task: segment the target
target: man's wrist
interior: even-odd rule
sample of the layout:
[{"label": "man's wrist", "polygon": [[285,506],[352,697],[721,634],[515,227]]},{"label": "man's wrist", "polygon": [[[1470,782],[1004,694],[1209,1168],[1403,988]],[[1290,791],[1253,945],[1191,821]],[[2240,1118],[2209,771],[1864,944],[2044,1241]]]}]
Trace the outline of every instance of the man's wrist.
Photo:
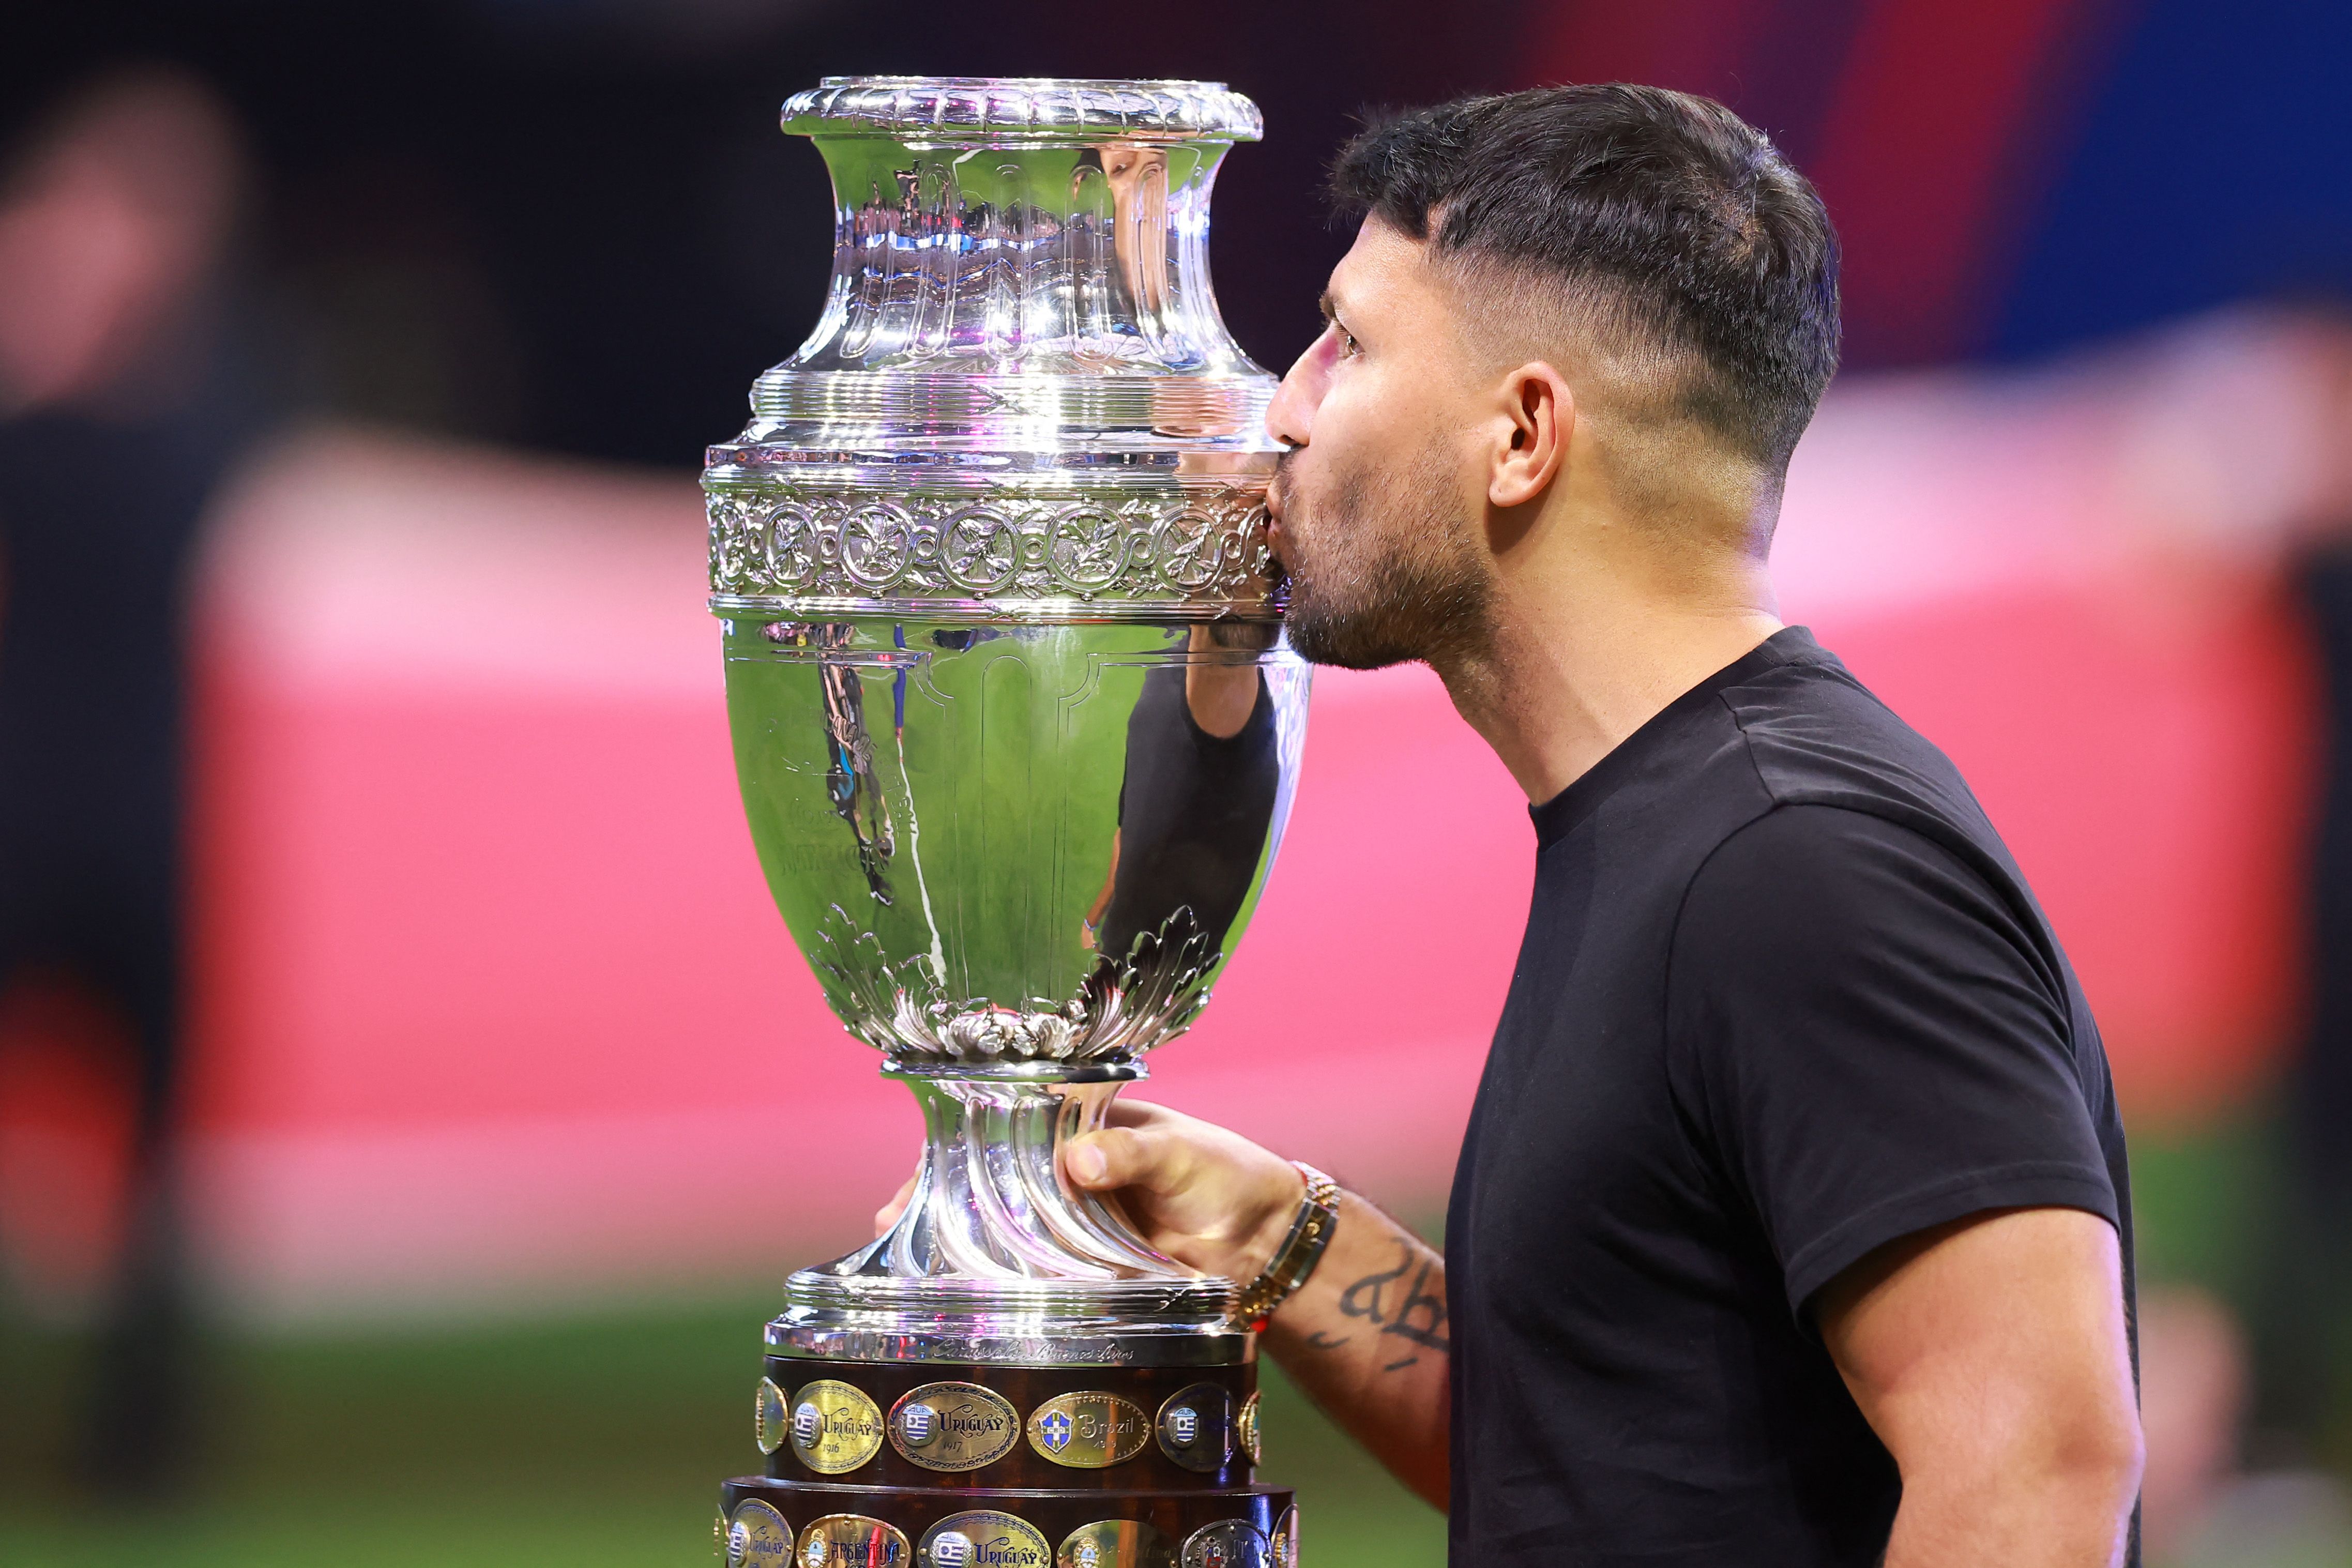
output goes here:
[{"label": "man's wrist", "polygon": [[1341,1190],[1329,1176],[1302,1163],[1293,1162],[1304,1184],[1304,1194],[1276,1249],[1266,1266],[1244,1286],[1234,1314],[1242,1322],[1263,1323],[1311,1277],[1331,1240],[1339,1222]]},{"label": "man's wrist", "polygon": [[1244,1285],[1259,1277],[1272,1262],[1286,1237],[1301,1203],[1305,1201],[1308,1184],[1303,1172],[1289,1161],[1282,1161],[1278,1172],[1269,1171],[1265,1195],[1258,1205],[1256,1218],[1238,1252],[1229,1275]]}]

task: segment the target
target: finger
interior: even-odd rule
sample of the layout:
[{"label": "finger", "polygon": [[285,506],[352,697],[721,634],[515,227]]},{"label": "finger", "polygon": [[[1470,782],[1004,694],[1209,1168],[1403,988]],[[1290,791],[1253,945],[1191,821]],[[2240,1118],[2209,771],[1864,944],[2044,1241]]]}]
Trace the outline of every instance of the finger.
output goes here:
[{"label": "finger", "polygon": [[877,1212],[875,1218],[875,1234],[877,1239],[887,1233],[903,1215],[911,1199],[919,1176],[908,1177],[891,1200]]},{"label": "finger", "polygon": [[1190,1176],[1196,1159],[1189,1143],[1165,1130],[1131,1127],[1110,1127],[1078,1136],[1065,1146],[1064,1166],[1075,1185],[1090,1191],[1112,1191],[1132,1186],[1160,1194],[1181,1186]]},{"label": "finger", "polygon": [[1135,1127],[1168,1124],[1181,1119],[1181,1114],[1153,1103],[1119,1099],[1112,1102],[1106,1111],[1105,1125],[1116,1127]]}]

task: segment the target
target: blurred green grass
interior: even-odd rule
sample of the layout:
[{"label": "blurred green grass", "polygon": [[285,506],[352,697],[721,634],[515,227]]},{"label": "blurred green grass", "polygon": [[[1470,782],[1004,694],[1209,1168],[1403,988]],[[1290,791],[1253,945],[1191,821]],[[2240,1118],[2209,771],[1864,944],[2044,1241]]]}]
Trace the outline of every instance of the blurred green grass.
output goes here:
[{"label": "blurred green grass", "polygon": [[[749,1399],[768,1301],[734,1300],[499,1322],[213,1338],[199,1369],[203,1445],[181,1495],[160,1498],[134,1474],[93,1492],[68,1486],[59,1458],[93,1351],[82,1338],[0,1314],[0,1563],[10,1568],[81,1568],[134,1559],[149,1568],[610,1568],[707,1564],[717,1482],[756,1468]],[[2258,1116],[2134,1135],[2134,1172],[2143,1281],[2199,1284],[2238,1304],[2248,1297],[2273,1182],[2270,1127]],[[1433,1568],[1444,1560],[1444,1520],[1381,1472],[1268,1365],[1264,1479],[1299,1489],[1306,1539],[1317,1568]]]},{"label": "blurred green grass", "polygon": [[[753,1301],[701,1304],[563,1321],[213,1341],[202,1372],[205,1449],[180,1500],[155,1499],[132,1474],[92,1495],[68,1488],[57,1459],[90,1351],[74,1336],[7,1323],[0,1359],[0,1563],[14,1568],[73,1568],[134,1560],[151,1568],[660,1568],[708,1564],[718,1482],[760,1468],[750,1428],[761,1324],[772,1307]],[[1268,1367],[1264,1479],[1299,1488],[1305,1540],[1325,1568],[1428,1568],[1444,1561],[1444,1520],[1389,1479]]]}]

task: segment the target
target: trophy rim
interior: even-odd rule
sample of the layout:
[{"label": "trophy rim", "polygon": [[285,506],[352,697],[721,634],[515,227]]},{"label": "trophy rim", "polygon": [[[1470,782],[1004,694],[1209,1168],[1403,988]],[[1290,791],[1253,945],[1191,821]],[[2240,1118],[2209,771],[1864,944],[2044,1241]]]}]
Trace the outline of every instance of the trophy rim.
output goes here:
[{"label": "trophy rim", "polygon": [[914,87],[1010,88],[1044,90],[1079,89],[1112,90],[1135,88],[1223,93],[1233,91],[1223,79],[1024,76],[931,75],[916,73],[865,73],[820,77],[820,87],[833,89],[883,86]]},{"label": "trophy rim", "polygon": [[766,1354],[794,1360],[1020,1365],[1210,1366],[1243,1364],[1256,1359],[1256,1334],[1233,1315],[1241,1292],[1234,1281],[1213,1276],[1150,1281],[999,1280],[954,1277],[838,1276],[818,1269],[797,1271],[786,1283],[786,1308],[764,1330]]},{"label": "trophy rim", "polygon": [[1106,141],[1253,142],[1263,137],[1263,116],[1254,100],[1219,81],[1171,78],[859,75],[824,77],[818,87],[793,94],[782,105],[780,123],[786,133],[826,137],[882,137],[937,143],[964,141],[1097,142]]},{"label": "trophy rim", "polygon": [[1270,595],[1255,599],[1083,601],[1071,597],[1028,599],[866,598],[713,593],[706,600],[709,612],[719,619],[761,622],[937,622],[946,624],[998,625],[1072,625],[1178,623],[1228,622],[1282,625],[1287,598]]}]

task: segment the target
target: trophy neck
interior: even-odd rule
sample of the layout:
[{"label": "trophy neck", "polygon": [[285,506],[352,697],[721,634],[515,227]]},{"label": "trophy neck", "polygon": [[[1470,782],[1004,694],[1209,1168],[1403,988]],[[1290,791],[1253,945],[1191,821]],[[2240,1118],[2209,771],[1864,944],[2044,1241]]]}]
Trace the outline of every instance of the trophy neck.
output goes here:
[{"label": "trophy neck", "polygon": [[1216,307],[1208,265],[1210,201],[1218,167],[1235,140],[1255,135],[1255,109],[1216,85],[870,79],[827,85],[786,105],[785,129],[812,136],[832,174],[835,226],[833,272],[824,312],[810,339],[780,371],[886,371],[1011,377],[1109,375],[1264,378],[1232,339]]},{"label": "trophy neck", "polygon": [[[1119,1082],[1041,1082],[901,1071],[924,1113],[927,1138],[914,1192],[894,1228],[866,1249],[787,1281],[787,1312],[769,1327],[771,1354],[815,1358],[1052,1364],[1121,1362],[1164,1364],[1232,1364],[1253,1354],[1253,1335],[1230,1317],[1238,1292],[1233,1281],[1199,1275],[1146,1245],[1113,1202],[1069,1187],[1060,1171],[1060,1147],[1070,1138],[1102,1125]],[[1134,1066],[1113,1077],[1139,1076]]]}]

